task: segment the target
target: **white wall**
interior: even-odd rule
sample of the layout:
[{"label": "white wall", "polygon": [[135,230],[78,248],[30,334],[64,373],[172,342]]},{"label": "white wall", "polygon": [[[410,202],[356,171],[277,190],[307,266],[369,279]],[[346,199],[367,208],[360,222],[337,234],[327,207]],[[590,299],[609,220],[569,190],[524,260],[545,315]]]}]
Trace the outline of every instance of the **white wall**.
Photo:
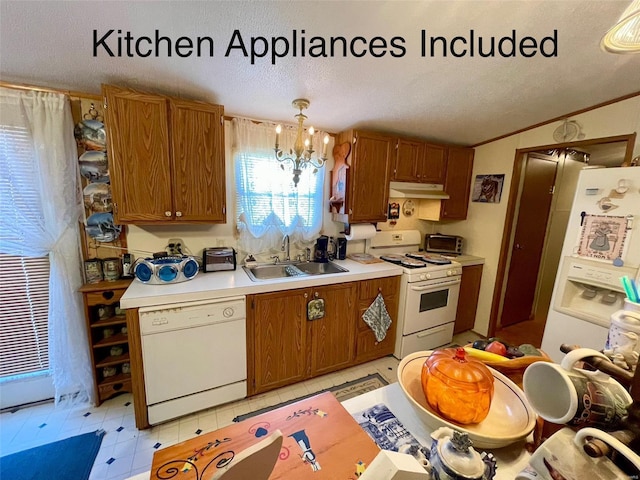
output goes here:
[{"label": "white wall", "polygon": [[[456,234],[465,237],[467,253],[484,257],[485,262],[474,331],[484,335],[488,333],[489,321],[501,244],[512,177],[516,149],[550,145],[555,143],[552,132],[563,122],[555,122],[483,145],[475,149],[473,177],[480,174],[505,174],[505,180],[501,202],[497,204],[470,202],[467,220],[444,224],[438,228],[443,233]],[[578,115],[570,118],[580,124],[586,139],[607,137],[640,132],[640,96],[631,98]],[[636,137],[634,156],[640,155],[640,138]]]}]

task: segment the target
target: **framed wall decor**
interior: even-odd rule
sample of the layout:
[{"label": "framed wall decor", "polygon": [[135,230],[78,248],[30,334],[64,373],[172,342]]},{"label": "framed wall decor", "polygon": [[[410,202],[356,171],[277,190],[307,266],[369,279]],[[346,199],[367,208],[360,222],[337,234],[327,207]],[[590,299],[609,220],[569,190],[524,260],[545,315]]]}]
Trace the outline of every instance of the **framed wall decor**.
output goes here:
[{"label": "framed wall decor", "polygon": [[505,174],[490,174],[488,175],[476,175],[472,196],[472,202],[495,203],[499,203],[501,198]]}]

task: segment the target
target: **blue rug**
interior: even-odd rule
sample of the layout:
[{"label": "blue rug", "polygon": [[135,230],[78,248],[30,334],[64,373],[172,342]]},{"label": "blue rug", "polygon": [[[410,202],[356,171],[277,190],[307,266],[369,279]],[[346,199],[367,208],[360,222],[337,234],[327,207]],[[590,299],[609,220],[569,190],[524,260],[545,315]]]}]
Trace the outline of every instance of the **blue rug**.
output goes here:
[{"label": "blue rug", "polygon": [[72,437],[5,456],[0,458],[0,478],[10,480],[84,480],[88,479],[105,433],[103,429]]}]

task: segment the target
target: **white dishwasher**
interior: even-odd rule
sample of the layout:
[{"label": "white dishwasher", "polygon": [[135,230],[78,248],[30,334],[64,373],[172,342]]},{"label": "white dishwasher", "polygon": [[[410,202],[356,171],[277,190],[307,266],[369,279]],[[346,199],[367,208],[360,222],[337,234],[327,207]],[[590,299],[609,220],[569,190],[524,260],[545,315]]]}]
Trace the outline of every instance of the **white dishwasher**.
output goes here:
[{"label": "white dishwasher", "polygon": [[247,392],[246,343],[246,305],[244,296],[140,308],[139,313],[148,420],[151,425],[227,402],[246,397]]}]

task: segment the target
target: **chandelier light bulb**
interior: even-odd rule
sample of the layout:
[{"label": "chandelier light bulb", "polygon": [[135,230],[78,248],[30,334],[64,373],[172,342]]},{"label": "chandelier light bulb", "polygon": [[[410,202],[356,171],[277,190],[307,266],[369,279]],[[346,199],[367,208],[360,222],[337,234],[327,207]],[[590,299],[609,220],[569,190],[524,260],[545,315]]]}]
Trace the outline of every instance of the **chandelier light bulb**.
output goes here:
[{"label": "chandelier light bulb", "polygon": [[293,107],[299,109],[299,113],[295,115],[298,124],[297,128],[296,141],[294,147],[290,152],[290,156],[285,156],[279,145],[280,135],[283,126],[279,125],[276,128],[276,135],[274,152],[277,160],[280,162],[282,168],[284,163],[291,162],[293,167],[293,177],[294,185],[297,187],[301,173],[309,164],[314,167],[313,173],[323,166],[327,159],[327,145],[329,140],[328,136],[324,136],[323,143],[324,141],[322,156],[317,158],[313,158],[313,137],[315,133],[314,127],[309,127],[308,132],[308,138],[302,140],[304,133],[304,121],[307,117],[302,113],[303,109],[308,108],[310,102],[306,99],[297,99],[292,102]]}]

